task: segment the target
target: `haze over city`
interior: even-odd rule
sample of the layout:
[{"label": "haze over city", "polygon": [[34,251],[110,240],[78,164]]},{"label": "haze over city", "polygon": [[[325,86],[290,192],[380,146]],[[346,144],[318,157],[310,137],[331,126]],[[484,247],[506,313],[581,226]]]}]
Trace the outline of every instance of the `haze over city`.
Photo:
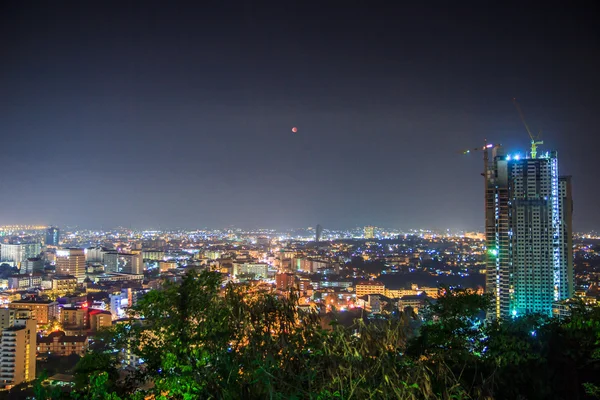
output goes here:
[{"label": "haze over city", "polygon": [[293,2],[176,5],[165,2],[115,3],[72,2],[66,8],[43,2],[30,9],[21,2],[4,2],[0,11],[3,59],[0,76],[0,126],[4,169],[2,179],[3,194],[0,220],[4,224],[49,224],[94,227],[130,226],[136,228],[257,227],[286,228],[321,225],[338,229],[369,225],[409,228],[483,229],[481,154],[461,155],[459,150],[483,145],[483,139],[503,144],[508,151],[528,151],[529,137],[511,101],[516,96],[533,131],[543,130],[544,150],[559,150],[561,174],[573,175],[574,229],[584,231],[600,227],[600,216],[595,199],[600,195],[596,179],[599,118],[597,114],[600,61],[591,10],[584,7],[550,8],[541,17],[536,7],[518,3],[500,8],[480,3],[446,6],[386,4],[367,9],[358,3],[328,4]]}]

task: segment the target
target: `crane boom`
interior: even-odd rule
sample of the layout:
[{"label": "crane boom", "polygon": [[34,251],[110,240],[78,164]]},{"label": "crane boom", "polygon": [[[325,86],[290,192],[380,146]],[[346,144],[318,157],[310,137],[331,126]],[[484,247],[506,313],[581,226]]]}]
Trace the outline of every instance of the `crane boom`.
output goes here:
[{"label": "crane boom", "polygon": [[526,121],[523,113],[516,99],[517,98],[513,98],[513,102],[516,108],[525,127],[530,137],[531,141],[533,141],[535,140]]},{"label": "crane boom", "polygon": [[516,99],[517,98],[513,98],[513,102],[525,127],[529,135],[531,142],[531,158],[535,159],[537,155],[537,146],[544,143],[540,140],[535,140],[540,138],[538,134],[538,137],[534,138],[528,125],[526,122],[524,115]]}]

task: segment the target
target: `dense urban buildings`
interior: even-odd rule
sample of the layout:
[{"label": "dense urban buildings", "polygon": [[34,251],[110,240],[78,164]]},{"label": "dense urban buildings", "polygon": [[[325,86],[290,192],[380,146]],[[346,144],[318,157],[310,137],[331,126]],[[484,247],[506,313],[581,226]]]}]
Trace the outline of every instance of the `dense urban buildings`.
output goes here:
[{"label": "dense urban buildings", "polygon": [[504,154],[502,147],[492,147],[492,158],[488,160],[488,147],[484,149],[486,166],[485,219],[487,254],[487,276],[486,291],[495,297],[494,316],[499,319],[530,313],[542,313],[551,316],[553,303],[570,298],[573,293],[572,205],[570,177],[559,177],[558,158],[556,151],[535,156]]},{"label": "dense urban buildings", "polygon": [[[421,230],[402,230],[380,228],[360,227],[348,230],[320,230],[319,243],[314,227],[286,231],[229,229],[211,230],[136,231],[127,229],[100,230],[66,230],[60,248],[44,247],[37,258],[29,258],[21,263],[21,274],[8,274],[0,283],[6,290],[0,293],[0,326],[8,344],[18,334],[23,348],[36,339],[37,368],[42,368],[45,357],[71,358],[84,355],[99,331],[119,324],[130,316],[130,310],[152,289],[161,289],[166,282],[180,282],[188,271],[214,271],[220,273],[224,283],[240,287],[251,296],[269,292],[281,300],[294,293],[302,309],[316,310],[323,317],[337,311],[350,319],[361,316],[368,321],[391,317],[400,312],[409,312],[417,325],[426,322],[428,306],[448,288],[470,288],[481,294],[491,276],[489,261],[496,259],[496,250],[483,233]],[[592,244],[598,237],[593,233],[577,235],[571,242],[571,200],[569,178],[558,178],[557,185],[559,195],[558,210],[563,226],[555,234],[543,235],[552,225],[553,217],[543,201],[529,201],[552,190],[552,177],[544,154],[534,162],[509,163],[501,152],[494,154],[497,166],[493,175],[515,170],[507,186],[507,197],[501,197],[503,185],[491,186],[494,202],[498,193],[498,231],[511,230],[514,234],[505,236],[514,265],[519,267],[519,257],[525,260],[541,260],[537,269],[513,271],[512,300],[518,315],[536,310],[536,297],[547,302],[542,311],[564,319],[570,315],[570,304],[563,293],[572,293],[590,305],[600,296],[599,283],[600,256]],[[566,272],[569,283],[569,252],[572,245],[577,272],[556,302],[554,296],[542,297],[541,283],[556,278],[541,267],[542,254],[567,256],[566,263],[558,265]],[[43,241],[46,229],[37,227],[5,238],[5,242],[18,243]],[[29,354],[22,352],[13,361],[21,373],[4,377],[3,386],[7,388],[29,379],[23,367]],[[26,336],[19,323],[26,316],[30,317],[38,338]],[[135,354],[127,352],[123,355],[124,367],[132,368],[142,362]],[[498,242],[498,255],[502,256],[502,242]],[[536,234],[528,237],[529,229]],[[529,240],[532,246],[522,246]]]},{"label": "dense urban buildings", "polygon": [[0,245],[0,261],[14,266],[20,268],[22,263],[28,259],[37,257],[41,251],[41,243],[4,243]]}]

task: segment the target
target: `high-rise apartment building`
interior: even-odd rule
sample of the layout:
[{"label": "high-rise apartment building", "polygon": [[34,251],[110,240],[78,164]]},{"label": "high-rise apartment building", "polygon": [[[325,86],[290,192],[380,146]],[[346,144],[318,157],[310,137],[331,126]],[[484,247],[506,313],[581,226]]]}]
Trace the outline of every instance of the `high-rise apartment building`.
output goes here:
[{"label": "high-rise apartment building", "polygon": [[6,328],[11,327],[14,325],[15,316],[17,312],[16,310],[7,308],[0,308],[0,331]]},{"label": "high-rise apartment building", "polygon": [[68,275],[76,277],[79,283],[83,282],[85,280],[86,264],[85,254],[83,249],[73,248],[68,249],[61,249],[56,251],[56,274],[61,276]]},{"label": "high-rise apartment building", "polygon": [[573,292],[572,215],[571,177],[559,177],[557,152],[543,154],[535,158],[505,155],[500,147],[492,149],[492,159],[487,158],[489,150],[485,149],[485,219],[487,254],[486,259],[487,278],[486,292],[493,295],[494,302],[490,317],[503,318],[530,313],[551,314],[553,302],[571,297]]},{"label": "high-rise apartment building", "polygon": [[0,389],[9,389],[18,384],[34,380],[36,371],[36,319],[18,319],[16,318],[11,321],[11,325],[1,330],[0,339]]},{"label": "high-rise apartment building", "polygon": [[319,223],[316,227],[316,235],[315,240],[317,244],[321,241],[323,230],[323,228]]},{"label": "high-rise apartment building", "polygon": [[364,229],[364,233],[363,235],[365,239],[374,239],[375,237],[375,227],[373,226],[365,226]]},{"label": "high-rise apartment building", "polygon": [[29,274],[38,272],[42,272],[44,268],[44,264],[41,258],[37,257],[33,258],[29,258],[23,261],[20,268],[20,273],[25,274]]},{"label": "high-rise apartment building", "polygon": [[48,246],[59,246],[60,232],[59,228],[54,227],[50,227],[46,229],[45,241],[45,245]]},{"label": "high-rise apartment building", "polygon": [[86,258],[86,262],[91,263],[103,263],[104,261],[104,256],[108,251],[104,248],[100,246],[95,246],[97,247],[90,247],[85,249],[84,252]]},{"label": "high-rise apartment building", "polygon": [[292,273],[281,273],[276,275],[276,288],[279,290],[286,291],[295,286],[295,275]]},{"label": "high-rise apartment building", "polygon": [[41,251],[41,243],[19,243],[17,244],[1,244],[0,249],[0,261],[12,264],[15,266],[20,267],[23,262],[30,258],[34,258],[40,255]]},{"label": "high-rise apartment building", "polygon": [[104,258],[104,263],[106,268],[106,272],[112,272],[134,274],[143,274],[143,263],[142,252],[137,251],[137,252],[126,253],[110,252],[105,253]]}]

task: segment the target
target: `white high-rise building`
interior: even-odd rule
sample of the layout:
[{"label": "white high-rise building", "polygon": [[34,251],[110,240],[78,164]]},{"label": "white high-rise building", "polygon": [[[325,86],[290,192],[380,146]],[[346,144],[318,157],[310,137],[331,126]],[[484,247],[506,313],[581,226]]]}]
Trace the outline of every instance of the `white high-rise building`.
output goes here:
[{"label": "white high-rise building", "polygon": [[503,318],[531,313],[540,313],[551,315],[553,302],[569,298],[573,292],[572,215],[571,177],[559,177],[557,152],[546,153],[534,158],[516,155],[504,155],[501,148],[494,148],[491,161],[485,153],[486,167],[486,192],[485,196],[486,212],[487,275],[486,292],[493,295],[494,305],[490,317]]},{"label": "white high-rise building", "polygon": [[86,262],[91,263],[103,263],[104,261],[104,256],[107,252],[107,250],[102,247],[98,246],[97,247],[93,247],[87,248],[84,250],[86,261]]},{"label": "white high-rise building", "polygon": [[252,275],[258,278],[267,278],[269,275],[268,268],[268,264],[262,263],[233,263],[233,275],[237,277],[237,276],[242,275]]},{"label": "white high-rise building", "polygon": [[21,264],[29,258],[34,258],[39,256],[41,252],[41,243],[22,243],[18,244],[0,244],[0,261],[12,264],[15,266],[20,267]]},{"label": "white high-rise building", "polygon": [[125,253],[113,252],[107,252],[104,256],[104,263],[106,268],[106,272],[112,272],[134,274],[143,274],[143,264],[142,253],[138,251],[138,252]]}]

